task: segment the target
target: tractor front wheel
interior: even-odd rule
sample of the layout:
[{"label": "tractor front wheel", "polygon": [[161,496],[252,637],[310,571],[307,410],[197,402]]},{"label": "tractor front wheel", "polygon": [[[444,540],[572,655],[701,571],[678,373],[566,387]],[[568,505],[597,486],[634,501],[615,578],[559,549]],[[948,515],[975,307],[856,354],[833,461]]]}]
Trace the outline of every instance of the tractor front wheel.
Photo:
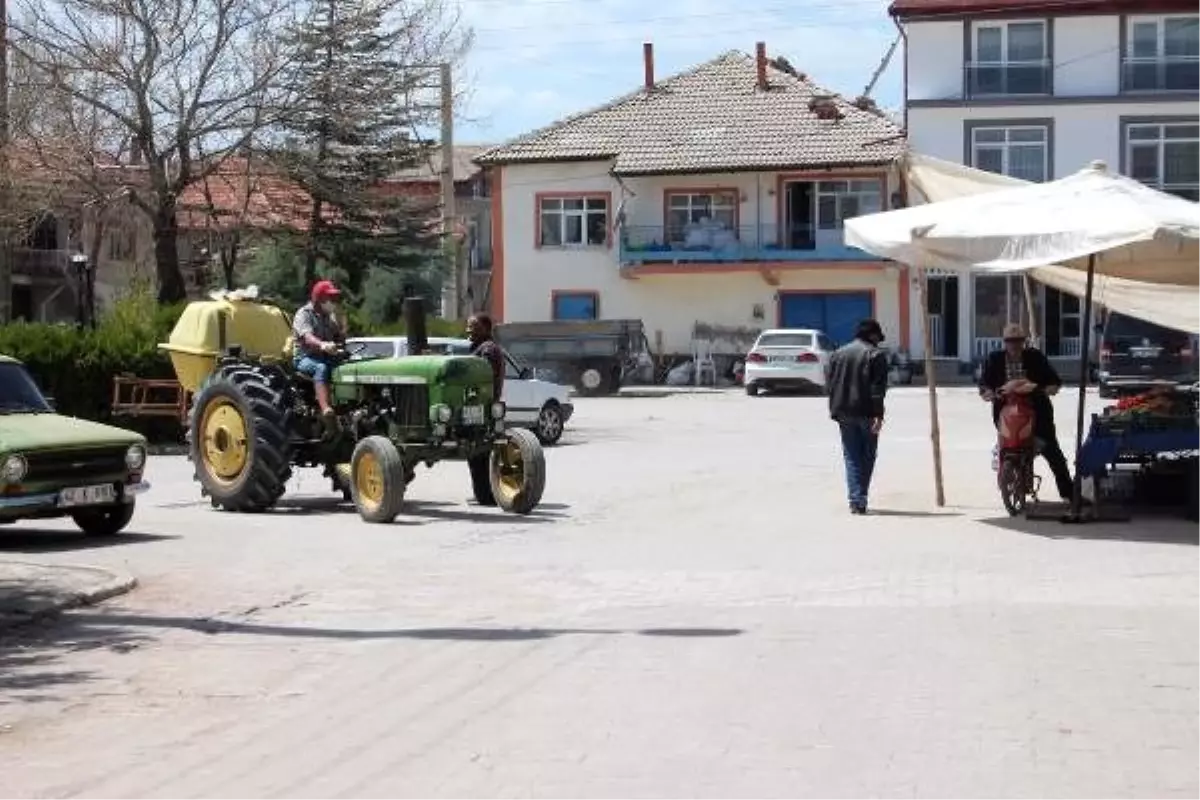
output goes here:
[{"label": "tractor front wheel", "polygon": [[285,399],[274,389],[266,376],[252,368],[234,368],[218,374],[201,389],[194,399],[188,433],[189,456],[194,466],[196,479],[215,507],[234,512],[258,512],[271,508],[284,493],[291,474],[291,448]]},{"label": "tractor front wheel", "polygon": [[535,434],[526,429],[514,428],[505,431],[505,440],[494,446],[489,458],[489,478],[490,488],[497,504],[506,512],[527,515],[540,503],[545,487],[545,459],[542,447]]},{"label": "tractor front wheel", "polygon": [[350,465],[350,488],[353,501],[363,520],[367,522],[387,524],[392,522],[399,514],[403,506],[406,484],[404,463],[400,452],[393,442],[384,436],[369,436],[359,441],[353,452]]}]

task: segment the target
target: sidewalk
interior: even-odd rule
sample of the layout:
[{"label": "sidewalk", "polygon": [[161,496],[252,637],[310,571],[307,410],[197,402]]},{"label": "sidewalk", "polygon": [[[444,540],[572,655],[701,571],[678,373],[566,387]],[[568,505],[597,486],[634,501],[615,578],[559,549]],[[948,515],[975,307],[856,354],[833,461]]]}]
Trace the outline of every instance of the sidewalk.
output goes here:
[{"label": "sidewalk", "polygon": [[53,566],[17,561],[0,560],[0,631],[53,615],[68,609],[96,603],[125,593],[136,587],[136,578],[91,566]]}]

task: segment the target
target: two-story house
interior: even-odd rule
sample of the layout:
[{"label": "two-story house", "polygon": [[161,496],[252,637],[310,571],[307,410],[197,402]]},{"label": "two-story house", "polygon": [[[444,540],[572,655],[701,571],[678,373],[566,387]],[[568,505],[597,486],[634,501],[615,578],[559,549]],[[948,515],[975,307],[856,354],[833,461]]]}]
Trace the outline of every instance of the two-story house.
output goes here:
[{"label": "two-story house", "polygon": [[[1096,159],[1160,189],[1196,200],[1200,194],[1200,31],[1196,0],[894,0],[889,10],[904,34],[905,124],[910,146],[916,152],[1027,180],[1042,181],[1067,176]],[[930,307],[935,356],[970,363],[998,346],[1006,321],[1030,322],[1020,277],[944,275],[930,277]],[[1082,310],[1078,298],[1038,286],[1034,300],[1034,326],[1050,356],[1078,358]]]},{"label": "two-story house", "polygon": [[649,339],[664,353],[689,353],[697,329],[751,330],[779,326],[820,328],[836,341],[848,341],[859,318],[877,316],[894,346],[907,347],[909,291],[906,269],[843,245],[841,224],[847,218],[884,209],[900,200],[897,162],[905,146],[899,127],[865,100],[855,104],[822,89],[782,60],[769,60],[760,42],[753,57],[734,50],[664,81],[655,79],[652,45],[644,46],[644,85],[628,95],[485,152],[476,161],[492,169],[493,314],[504,321],[637,318],[644,321]]}]

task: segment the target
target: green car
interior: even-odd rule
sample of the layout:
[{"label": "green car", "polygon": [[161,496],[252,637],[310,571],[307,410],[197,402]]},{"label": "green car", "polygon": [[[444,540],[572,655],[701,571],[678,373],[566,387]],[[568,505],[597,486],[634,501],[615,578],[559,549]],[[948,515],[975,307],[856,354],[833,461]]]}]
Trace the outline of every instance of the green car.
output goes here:
[{"label": "green car", "polygon": [[132,518],[136,496],[150,487],[142,480],[147,458],[145,437],[120,428],[56,414],[22,363],[0,355],[0,525],[24,519],[44,519],[70,516],[87,536],[113,536],[125,528]]}]

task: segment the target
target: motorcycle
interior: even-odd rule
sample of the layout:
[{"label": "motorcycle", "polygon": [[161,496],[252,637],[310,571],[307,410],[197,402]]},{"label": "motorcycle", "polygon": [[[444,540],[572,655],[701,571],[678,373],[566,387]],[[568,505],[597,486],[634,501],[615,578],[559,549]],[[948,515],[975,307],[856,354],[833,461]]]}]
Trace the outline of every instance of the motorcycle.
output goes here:
[{"label": "motorcycle", "polygon": [[[1034,471],[1033,465],[1042,447],[1035,435],[1036,414],[1031,397],[1037,386],[1026,379],[1016,379],[1005,384],[994,394],[1002,403],[998,419],[997,444],[993,452],[993,468],[997,475],[997,482],[1003,504],[1009,515],[1014,517],[1023,513],[1031,499],[1036,503],[1042,480]],[[991,401],[994,397],[986,392],[983,399]]]}]

